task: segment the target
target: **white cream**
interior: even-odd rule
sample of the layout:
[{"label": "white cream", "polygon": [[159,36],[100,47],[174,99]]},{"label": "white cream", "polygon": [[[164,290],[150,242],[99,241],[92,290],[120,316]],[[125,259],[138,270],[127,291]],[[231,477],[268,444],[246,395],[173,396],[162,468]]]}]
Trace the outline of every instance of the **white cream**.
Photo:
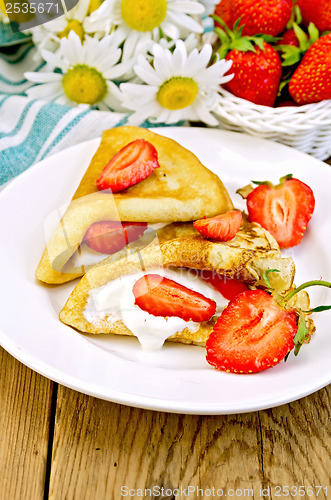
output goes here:
[{"label": "white cream", "polygon": [[[87,268],[97,264],[109,256],[109,254],[103,254],[96,251],[92,249],[87,245],[83,243],[70,259],[66,265],[64,271],[67,272],[73,272],[81,270],[81,268]],[[152,231],[156,231],[168,225],[170,223],[150,223],[148,227],[144,234],[145,235]],[[131,243],[127,247],[130,249],[134,249],[139,246],[139,242],[147,241],[148,244],[150,242],[150,238],[146,238],[142,241],[143,235],[141,237]]]},{"label": "white cream", "polygon": [[147,273],[155,273],[166,277],[215,301],[217,305],[216,315],[219,315],[226,306],[228,302],[221,294],[210,285],[202,280],[193,272],[186,269],[171,268],[173,269],[154,268],[144,272],[141,271],[130,275],[123,276],[108,283],[102,287],[91,290],[84,313],[85,318],[88,322],[98,324],[103,318],[109,318],[109,322],[122,321],[125,325],[138,339],[144,349],[149,350],[160,349],[167,338],[187,328],[193,332],[199,328],[199,324],[192,321],[186,321],[177,317],[168,317],[154,316],[134,305],[135,298],[132,289],[135,282]]}]

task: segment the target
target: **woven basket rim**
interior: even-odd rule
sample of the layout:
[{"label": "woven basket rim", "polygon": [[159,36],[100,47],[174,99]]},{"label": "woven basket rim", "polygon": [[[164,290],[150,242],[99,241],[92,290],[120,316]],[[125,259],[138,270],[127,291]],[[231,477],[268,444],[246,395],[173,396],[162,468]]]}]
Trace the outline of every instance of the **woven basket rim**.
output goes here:
[{"label": "woven basket rim", "polygon": [[[234,105],[243,110],[243,114],[247,109],[257,112],[261,115],[265,114],[270,116],[270,114],[279,115],[290,115],[299,114],[313,112],[315,113],[320,110],[324,112],[329,109],[331,110],[331,99],[321,101],[317,103],[312,103],[299,106],[288,106],[276,107],[276,108],[258,104],[253,103],[245,99],[236,96],[225,89],[222,86],[219,92],[222,97],[229,101]],[[222,105],[222,101],[220,101],[219,105]],[[331,113],[330,115],[330,123],[331,121]],[[237,110],[237,112],[241,112]]]}]

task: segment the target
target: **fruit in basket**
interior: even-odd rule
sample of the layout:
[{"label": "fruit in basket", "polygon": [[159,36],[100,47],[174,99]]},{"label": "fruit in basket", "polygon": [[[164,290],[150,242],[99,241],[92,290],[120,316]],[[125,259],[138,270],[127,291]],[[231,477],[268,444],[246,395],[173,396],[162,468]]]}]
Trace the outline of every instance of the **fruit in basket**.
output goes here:
[{"label": "fruit in basket", "polygon": [[281,248],[288,248],[298,245],[301,241],[314,210],[315,204],[315,199],[312,189],[306,184],[299,180],[294,178],[290,174],[280,179],[280,184],[275,186],[271,183],[267,181],[259,182],[254,183],[259,185],[255,188],[248,186],[237,191],[243,198],[246,198],[248,214],[251,222],[256,222],[269,231],[274,237]]},{"label": "fruit in basket", "polygon": [[293,28],[288,30],[287,30],[283,33],[281,38],[277,43],[277,45],[283,45],[290,46],[299,47],[299,41],[294,29]]},{"label": "fruit in basket", "polygon": [[222,0],[216,7],[215,14],[224,20],[230,29],[233,29],[235,22],[240,18],[240,26],[243,26],[243,35],[254,35],[260,33],[275,36],[282,32],[290,19],[292,10],[292,0]]},{"label": "fruit in basket", "polygon": [[221,18],[214,16],[214,19],[221,25],[223,29],[215,28],[215,32],[219,37],[222,45],[218,51],[219,57],[228,60],[232,60],[232,64],[230,72],[234,74],[233,78],[228,83],[224,84],[224,88],[239,97],[260,105],[273,106],[276,99],[282,74],[282,68],[280,56],[275,49],[260,36],[242,36],[242,27],[239,27],[239,20],[235,23],[233,31],[229,29]]},{"label": "fruit in basket", "polygon": [[313,22],[318,29],[322,32],[331,30],[331,4],[330,0],[298,0],[297,4],[300,8],[304,24],[309,25],[310,22]]},{"label": "fruit in basket", "polygon": [[279,55],[272,46],[264,42],[263,49],[257,46],[254,47],[254,51],[249,50],[244,52],[236,49],[230,51],[226,57],[227,60],[232,60],[233,64],[230,71],[235,74],[231,81],[224,85],[224,88],[228,90],[238,97],[240,97],[257,104],[268,106],[273,106],[277,96],[280,81],[282,73],[281,60]]},{"label": "fruit in basket", "polygon": [[305,104],[319,102],[327,99],[331,99],[331,33],[323,36],[313,43],[304,56],[300,64],[293,74],[289,83],[289,91],[291,96],[297,104]]}]

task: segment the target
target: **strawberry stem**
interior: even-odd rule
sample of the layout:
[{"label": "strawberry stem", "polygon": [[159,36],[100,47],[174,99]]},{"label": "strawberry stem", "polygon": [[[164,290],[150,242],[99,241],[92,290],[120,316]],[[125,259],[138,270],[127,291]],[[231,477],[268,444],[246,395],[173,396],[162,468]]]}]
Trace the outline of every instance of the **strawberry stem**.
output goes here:
[{"label": "strawberry stem", "polygon": [[[304,283],[298,287],[294,290],[293,290],[282,299],[281,304],[284,305],[294,297],[297,293],[306,288],[313,286],[324,286],[328,288],[331,288],[331,283],[327,281],[317,280],[313,280],[315,281],[311,281]],[[330,307],[328,306],[319,306],[322,307]]]}]

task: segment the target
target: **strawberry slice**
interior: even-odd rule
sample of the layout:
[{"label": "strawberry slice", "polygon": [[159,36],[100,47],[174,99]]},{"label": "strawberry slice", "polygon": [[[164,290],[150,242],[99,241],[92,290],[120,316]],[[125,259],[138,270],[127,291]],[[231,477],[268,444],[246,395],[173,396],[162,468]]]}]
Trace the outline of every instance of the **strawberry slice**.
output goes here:
[{"label": "strawberry slice", "polygon": [[138,139],[123,147],[110,161],[101,173],[96,183],[99,190],[110,189],[115,193],[126,189],[138,183],[151,175],[155,168],[159,168],[158,157],[157,151],[153,145],[144,139]]},{"label": "strawberry slice", "polygon": [[314,210],[315,204],[315,200],[313,192],[309,186],[297,179],[294,178],[290,175],[280,179],[280,185],[274,186],[270,183],[262,183],[253,190],[247,197],[247,208],[250,220],[258,223],[273,235],[281,248],[288,248],[298,245],[301,241]]},{"label": "strawberry slice", "polygon": [[247,286],[241,281],[237,279],[233,278],[228,278],[213,271],[203,270],[199,275],[202,279],[209,283],[217,290],[222,294],[224,298],[231,301],[241,292],[249,290]]},{"label": "strawberry slice", "polygon": [[139,222],[104,221],[100,221],[93,224],[89,227],[85,234],[83,241],[86,244],[92,249],[103,254],[114,254],[130,243],[136,240],[144,233],[147,228],[147,223]]},{"label": "strawberry slice", "polygon": [[187,321],[202,322],[207,321],[215,314],[216,308],[216,302],[210,299],[205,297],[201,294],[181,285],[174,281],[156,274],[148,274],[137,280],[133,287],[133,291],[135,298],[135,304],[152,315],[166,317],[175,316]]},{"label": "strawberry slice", "polygon": [[240,211],[236,210],[232,210],[227,212],[224,214],[211,218],[204,219],[196,221],[193,224],[196,230],[198,230],[204,237],[218,240],[219,241],[228,241],[232,239],[236,234],[239,231],[242,220],[242,215]]},{"label": "strawberry slice", "polygon": [[241,293],[226,307],[217,321],[211,334],[206,344],[208,363],[220,370],[238,373],[250,373],[259,372],[275,365],[281,361],[294,346],[294,338],[297,332],[297,313],[292,309],[287,310],[279,306],[272,296],[261,290],[250,290]]}]

